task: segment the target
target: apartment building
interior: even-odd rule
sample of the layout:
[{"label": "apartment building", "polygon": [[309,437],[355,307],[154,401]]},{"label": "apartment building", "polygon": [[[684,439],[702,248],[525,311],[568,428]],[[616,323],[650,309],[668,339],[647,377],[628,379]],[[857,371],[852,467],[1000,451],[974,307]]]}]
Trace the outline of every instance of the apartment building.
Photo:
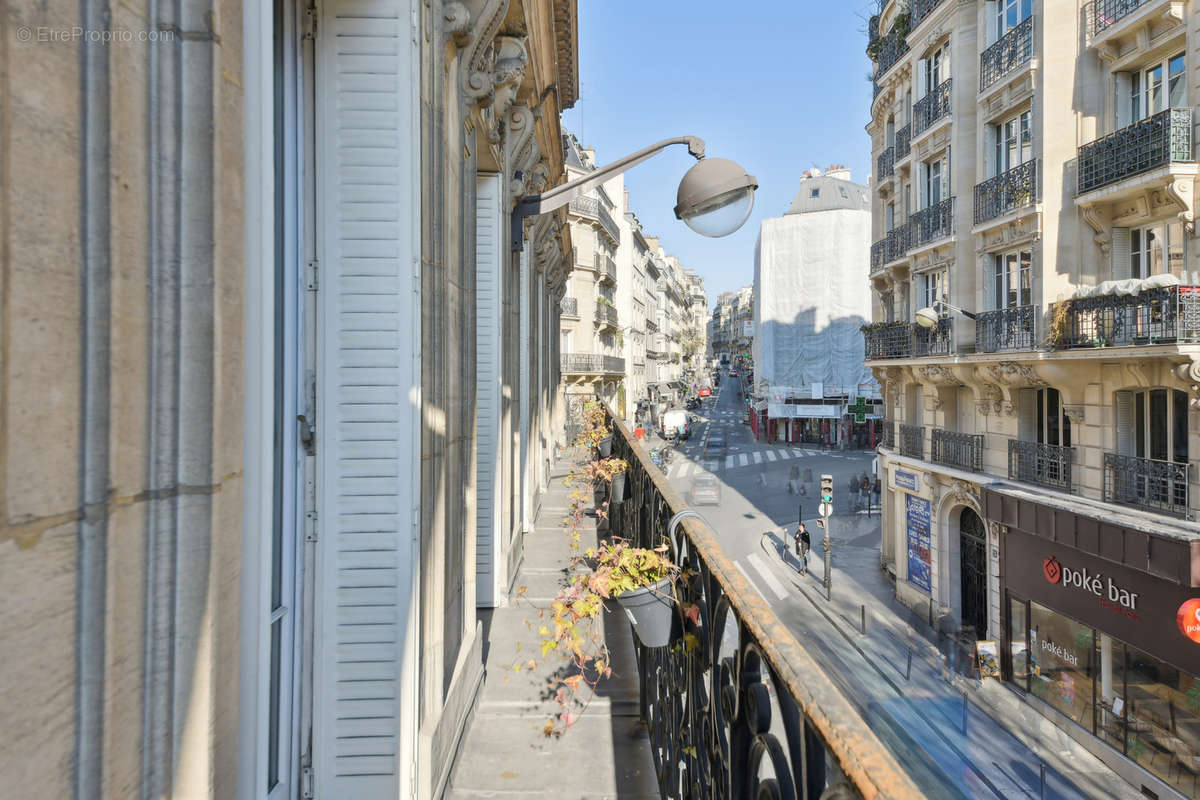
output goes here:
[{"label": "apartment building", "polygon": [[1040,711],[1138,784],[1161,796],[1200,796],[1200,636],[1188,614],[1200,592],[1200,497],[1194,460],[1200,453],[1200,251],[1194,237],[1197,162],[1194,144],[1200,73],[1193,61],[1200,39],[1200,3],[1165,0],[987,0],[887,0],[871,21],[868,53],[875,63],[870,132],[875,160],[870,267],[874,322],[865,328],[867,360],[884,390],[887,422],[879,457],[884,485],[882,564],[895,575],[898,597],[931,620],[949,614],[967,642],[998,641],[1003,679]]}]

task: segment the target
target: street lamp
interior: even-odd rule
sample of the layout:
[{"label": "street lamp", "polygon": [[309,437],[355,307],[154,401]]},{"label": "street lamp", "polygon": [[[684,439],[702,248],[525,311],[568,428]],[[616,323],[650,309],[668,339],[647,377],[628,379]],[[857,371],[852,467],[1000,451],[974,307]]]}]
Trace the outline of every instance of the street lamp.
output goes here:
[{"label": "street lamp", "polygon": [[933,328],[937,327],[940,317],[938,309],[940,307],[959,312],[969,319],[976,319],[976,314],[954,306],[943,300],[935,301],[934,306],[922,308],[915,312],[915,316],[917,324],[925,328]]},{"label": "street lamp", "polygon": [[737,231],[745,222],[752,210],[756,179],[734,162],[722,158],[705,159],[705,142],[698,137],[684,136],[664,140],[637,151],[619,160],[598,168],[584,176],[541,193],[524,197],[517,204],[512,213],[512,250],[521,251],[523,244],[523,222],[526,217],[539,215],[556,209],[674,144],[686,144],[690,154],[699,161],[682,178],[678,191],[675,215],[696,232],[707,237],[722,237]]}]

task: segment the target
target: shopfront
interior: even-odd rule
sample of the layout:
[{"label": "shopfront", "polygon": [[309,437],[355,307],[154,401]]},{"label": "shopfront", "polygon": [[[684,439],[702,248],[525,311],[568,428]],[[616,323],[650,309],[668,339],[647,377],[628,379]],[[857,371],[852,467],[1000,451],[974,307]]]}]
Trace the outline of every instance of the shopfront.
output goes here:
[{"label": "shopfront", "polygon": [[1031,503],[1005,504],[990,492],[986,512],[994,520],[1008,519],[1003,537],[1004,679],[1055,710],[1060,724],[1075,724],[1186,796],[1200,799],[1200,678],[1200,588],[1191,586],[1191,544],[1124,528]]}]

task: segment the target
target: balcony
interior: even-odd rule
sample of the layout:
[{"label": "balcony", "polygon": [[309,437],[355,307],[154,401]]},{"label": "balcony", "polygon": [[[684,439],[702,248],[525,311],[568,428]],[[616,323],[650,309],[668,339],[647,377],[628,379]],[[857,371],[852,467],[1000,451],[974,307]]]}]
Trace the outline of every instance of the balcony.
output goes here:
[{"label": "balcony", "polygon": [[954,233],[954,204],[955,198],[951,197],[934,205],[916,212],[912,217],[911,224],[912,226],[910,248],[920,246],[950,236]]},{"label": "balcony", "polygon": [[614,327],[618,326],[618,316],[617,309],[611,305],[601,303],[597,303],[595,321],[602,324],[609,325]]},{"label": "balcony", "polygon": [[876,50],[874,57],[876,64],[874,76],[878,88],[878,79],[886,73],[908,53],[909,47],[905,37],[899,36],[894,29],[883,37],[872,41],[870,46]]},{"label": "balcony", "polygon": [[1078,193],[1083,194],[1169,164],[1193,162],[1191,130],[1193,113],[1191,108],[1171,108],[1128,126],[1079,148],[1078,154]]},{"label": "balcony", "polygon": [[894,147],[889,147],[877,157],[877,168],[876,181],[893,176],[895,171],[894,168],[895,152]]},{"label": "balcony", "polygon": [[1038,176],[1040,160],[1031,160],[998,175],[976,186],[974,198],[974,225],[979,225],[1040,201],[1041,197]]},{"label": "balcony", "polygon": [[579,318],[578,309],[578,298],[574,297],[568,297],[564,296],[560,301],[560,316]]},{"label": "balcony", "polygon": [[980,434],[966,434],[936,428],[931,431],[931,460],[936,463],[976,472],[983,472],[984,435]]},{"label": "balcony", "polygon": [[912,130],[911,123],[910,123],[895,131],[894,156],[894,162],[899,162],[908,157],[911,152],[911,138]]},{"label": "balcony", "polygon": [[617,275],[615,261],[610,257],[606,255],[596,254],[596,271],[601,281],[608,283],[615,283]]},{"label": "balcony", "polygon": [[985,90],[1032,58],[1033,28],[1033,17],[1030,16],[981,53],[980,60],[980,92]]},{"label": "balcony", "polygon": [[880,428],[881,436],[880,446],[894,450],[896,447],[896,425],[894,421],[884,419]]},{"label": "balcony", "polygon": [[1128,505],[1173,516],[1184,518],[1188,517],[1188,499],[1192,468],[1190,464],[1120,455],[1109,452],[1104,454],[1104,489],[1103,498],[1105,502]]},{"label": "balcony", "polygon": [[1074,454],[1073,448],[1052,445],[1014,439],[1010,439],[1008,446],[1009,464],[1008,475],[1013,479],[1068,491],[1072,490],[1072,465]]},{"label": "balcony", "polygon": [[991,353],[1012,350],[1031,350],[1035,346],[1034,323],[1034,306],[1028,305],[978,313],[976,317],[976,352]]},{"label": "balcony", "polygon": [[951,109],[951,95],[952,79],[948,79],[929,92],[913,105],[913,137],[918,136],[938,121],[949,116]]},{"label": "balcony", "polygon": [[887,243],[886,238],[877,241],[872,244],[870,250],[870,271],[873,273],[882,267],[886,263],[885,256]]},{"label": "balcony", "polygon": [[1062,321],[1058,324],[1051,322],[1051,344],[1060,348],[1094,348],[1200,342],[1200,286],[1173,286],[1144,290],[1134,297],[1110,294],[1072,299],[1055,305],[1051,319]]},{"label": "balcony", "polygon": [[889,231],[885,240],[884,263],[890,263],[904,258],[911,244],[911,235],[913,228],[911,223],[907,222],[894,227]]},{"label": "balcony", "polygon": [[577,216],[589,218],[596,221],[601,229],[608,235],[614,244],[619,243],[620,239],[619,229],[604,205],[598,199],[587,196],[575,198],[569,202],[569,212]]},{"label": "balcony", "polygon": [[1093,34],[1099,34],[1136,10],[1141,6],[1145,5],[1153,0],[1093,0]]},{"label": "balcony", "polygon": [[560,370],[564,375],[619,375],[625,373],[625,359],[617,357],[598,354],[582,353],[567,353],[561,355]]},{"label": "balcony", "polygon": [[924,426],[899,424],[899,451],[901,455],[919,459],[924,459]]},{"label": "balcony", "polygon": [[865,360],[899,359],[930,356],[948,355],[954,351],[952,321],[948,318],[942,318],[936,328],[926,328],[906,322],[877,323],[873,325],[864,326]]},{"label": "balcony", "polygon": [[910,20],[910,30],[915,28],[941,4],[944,0],[915,0],[911,3]]}]

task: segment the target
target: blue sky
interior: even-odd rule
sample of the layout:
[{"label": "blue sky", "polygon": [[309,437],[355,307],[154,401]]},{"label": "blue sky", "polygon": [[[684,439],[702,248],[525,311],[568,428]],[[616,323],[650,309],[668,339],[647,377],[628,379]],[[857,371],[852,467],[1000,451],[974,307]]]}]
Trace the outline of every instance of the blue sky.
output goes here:
[{"label": "blue sky", "polygon": [[754,244],[761,220],[784,214],[806,169],[841,163],[851,168],[854,181],[864,183],[869,171],[870,141],[866,133],[871,95],[865,31],[870,0],[746,0],[734,4],[709,0],[578,0],[581,100],[563,115],[563,126],[595,149],[601,165],[662,138],[691,134],[706,139],[708,155],[737,160],[759,181],[753,214],[741,230],[725,239],[703,239],[673,217],[678,180],[694,162],[680,144],[625,173],[631,205],[648,233],[660,236],[664,247],[704,278],[711,303],[718,293],[752,283]]}]

